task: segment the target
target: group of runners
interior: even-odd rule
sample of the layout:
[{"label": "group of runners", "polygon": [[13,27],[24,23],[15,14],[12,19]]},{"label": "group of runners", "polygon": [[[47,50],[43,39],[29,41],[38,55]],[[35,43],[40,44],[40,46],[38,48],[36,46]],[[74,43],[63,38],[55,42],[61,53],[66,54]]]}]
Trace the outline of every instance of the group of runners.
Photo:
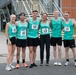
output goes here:
[{"label": "group of runners", "polygon": [[[70,13],[67,11],[64,12],[64,17],[59,17],[59,11],[55,10],[53,13],[54,17],[49,20],[48,18],[48,14],[47,13],[43,13],[40,19],[38,16],[38,12],[39,11],[35,10],[33,11],[32,12],[32,17],[25,19],[26,17],[25,13],[23,13],[23,12],[19,14],[19,21],[16,21],[16,15],[12,14],[10,17],[10,22],[7,23],[6,26],[5,32],[7,40],[5,41],[7,41],[8,53],[7,60],[7,64],[5,70],[9,71],[15,68],[20,68],[20,53],[22,50],[22,66],[26,68],[27,66],[28,68],[28,66],[25,61],[26,57],[26,47],[30,48],[29,49],[29,56],[30,64],[29,68],[37,67],[36,62],[35,64],[36,54],[37,46],[40,46],[40,66],[43,66],[44,64],[44,47],[46,44],[46,66],[49,66],[50,54],[50,46],[53,46],[53,55],[55,60],[54,65],[62,66],[60,65],[62,65],[61,60],[61,56],[62,56],[61,52],[62,40],[62,29],[64,33],[63,37],[63,41],[65,50],[65,60],[66,58],[65,66],[69,65],[69,48],[71,48],[73,55],[75,63],[75,67],[76,65],[76,61],[75,44],[75,40],[74,29],[76,25],[76,23],[75,19],[71,19],[70,17]],[[14,52],[17,47],[16,62],[17,60],[16,66],[14,66],[12,65],[14,54]],[[51,31],[51,36],[50,33],[50,29]],[[58,53],[57,55],[57,51],[58,49]]]}]

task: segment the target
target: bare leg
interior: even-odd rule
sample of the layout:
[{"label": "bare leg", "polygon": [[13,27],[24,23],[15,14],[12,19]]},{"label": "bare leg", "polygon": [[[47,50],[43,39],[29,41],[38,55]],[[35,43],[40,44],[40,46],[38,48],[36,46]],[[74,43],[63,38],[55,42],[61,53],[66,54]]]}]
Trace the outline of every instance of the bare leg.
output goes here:
[{"label": "bare leg", "polygon": [[34,63],[33,58],[33,47],[31,45],[29,48],[29,55],[30,63],[33,64]]},{"label": "bare leg", "polygon": [[20,60],[20,47],[17,47],[17,58],[16,56],[17,60]]},{"label": "bare leg", "polygon": [[58,46],[58,58],[60,62],[61,56],[61,46]]},{"label": "bare leg", "polygon": [[73,56],[73,57],[76,61],[76,55],[75,48],[72,48]]},{"label": "bare leg", "polygon": [[26,48],[22,48],[22,59],[25,59],[26,53],[25,52]]},{"label": "bare leg", "polygon": [[37,47],[34,47],[33,50],[33,60],[35,64],[36,55],[36,51]]},{"label": "bare leg", "polygon": [[69,48],[67,46],[65,49],[65,58],[68,59],[69,59]]},{"label": "bare leg", "polygon": [[12,65],[13,57],[14,57],[15,45],[13,45],[12,48],[11,53],[11,57],[10,62]]},{"label": "bare leg", "polygon": [[53,46],[53,55],[55,60],[57,60],[57,57],[56,46]]},{"label": "bare leg", "polygon": [[11,55],[12,48],[12,45],[7,45],[8,47],[8,52],[7,61],[7,65],[11,64],[10,63]]}]

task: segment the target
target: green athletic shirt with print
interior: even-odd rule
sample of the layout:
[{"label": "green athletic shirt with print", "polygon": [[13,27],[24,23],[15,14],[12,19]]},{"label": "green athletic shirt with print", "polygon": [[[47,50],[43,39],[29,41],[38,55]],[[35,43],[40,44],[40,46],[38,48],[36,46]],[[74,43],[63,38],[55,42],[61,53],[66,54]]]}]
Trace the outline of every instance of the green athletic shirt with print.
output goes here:
[{"label": "green athletic shirt with print", "polygon": [[16,37],[16,33],[17,29],[16,31],[16,25],[9,22],[8,25],[9,25],[8,28],[8,32],[9,38]]},{"label": "green athletic shirt with print", "polygon": [[73,38],[74,30],[74,26],[72,20],[73,19],[69,19],[69,22],[67,24],[64,20],[63,23],[62,22],[64,29],[64,38],[62,39],[67,40],[71,40],[75,38]]},{"label": "green athletic shirt with print", "polygon": [[59,17],[56,21],[55,18],[53,18],[51,19],[52,31],[51,37],[57,37],[55,38],[62,37],[62,18]]},{"label": "green athletic shirt with print", "polygon": [[45,22],[47,23],[40,22],[40,26],[39,24],[40,30],[40,35],[43,35],[50,34],[50,25],[48,21]]},{"label": "green athletic shirt with print", "polygon": [[28,26],[28,37],[31,38],[37,38],[38,37],[39,27],[40,19],[38,17],[35,22],[32,17],[29,19]]},{"label": "green athletic shirt with print", "polygon": [[27,39],[27,29],[28,23],[26,22],[22,23],[19,21],[18,20],[17,31],[17,38],[20,39]]}]

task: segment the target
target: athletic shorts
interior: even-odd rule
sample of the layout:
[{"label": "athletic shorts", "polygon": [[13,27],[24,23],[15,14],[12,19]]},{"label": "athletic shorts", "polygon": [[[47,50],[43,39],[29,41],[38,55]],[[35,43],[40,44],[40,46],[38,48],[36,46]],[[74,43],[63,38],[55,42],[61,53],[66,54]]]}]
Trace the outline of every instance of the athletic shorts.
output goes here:
[{"label": "athletic shorts", "polygon": [[64,44],[64,47],[68,47],[73,48],[75,47],[75,40],[74,39],[72,40],[63,40]]},{"label": "athletic shorts", "polygon": [[39,38],[29,38],[28,36],[27,41],[27,46],[38,46],[39,44]]},{"label": "athletic shorts", "polygon": [[17,39],[16,46],[18,47],[22,47],[23,48],[27,46],[27,42],[26,39]]},{"label": "athletic shorts", "polygon": [[62,46],[62,37],[54,38],[56,37],[51,37],[51,41],[50,41],[52,46],[57,46],[55,45]]},{"label": "athletic shorts", "polygon": [[[16,39],[17,38],[13,37],[11,39],[10,37],[11,44],[14,45],[16,44]],[[6,41],[7,45],[8,43],[8,38]]]}]

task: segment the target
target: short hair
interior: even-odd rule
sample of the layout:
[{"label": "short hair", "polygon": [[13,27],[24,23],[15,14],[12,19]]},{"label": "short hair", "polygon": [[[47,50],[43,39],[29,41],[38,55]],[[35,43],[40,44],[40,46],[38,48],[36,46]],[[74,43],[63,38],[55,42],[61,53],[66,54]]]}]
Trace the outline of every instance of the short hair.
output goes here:
[{"label": "short hair", "polygon": [[24,15],[25,17],[25,13],[23,12],[22,12],[18,15],[20,16]]},{"label": "short hair", "polygon": [[68,11],[63,12],[66,13],[70,14],[70,12]]},{"label": "short hair", "polygon": [[15,17],[16,19],[16,15],[15,14],[11,14],[10,17],[11,19],[11,17]]},{"label": "short hair", "polygon": [[38,12],[37,10],[33,10],[32,13],[35,12],[39,13]]},{"label": "short hair", "polygon": [[48,14],[47,13],[42,13],[42,16],[45,14],[48,16]]}]

